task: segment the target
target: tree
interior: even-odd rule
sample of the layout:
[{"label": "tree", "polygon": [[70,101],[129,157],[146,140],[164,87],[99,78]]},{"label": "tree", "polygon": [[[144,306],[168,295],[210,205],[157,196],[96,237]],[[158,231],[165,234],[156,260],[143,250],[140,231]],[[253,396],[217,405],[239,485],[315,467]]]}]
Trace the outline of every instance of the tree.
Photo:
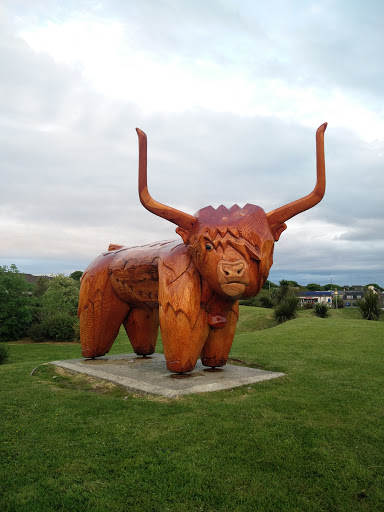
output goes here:
[{"label": "tree", "polygon": [[320,284],[314,283],[309,283],[308,285],[307,283],[306,289],[310,291],[320,291],[324,289]]},{"label": "tree", "polygon": [[262,288],[268,290],[273,288],[277,288],[279,286],[274,283],[268,280],[266,280]]},{"label": "tree", "polygon": [[51,279],[47,290],[42,297],[42,305],[44,316],[51,315],[58,313],[66,313],[72,316],[76,316],[79,296],[79,282],[69,277],[67,277],[62,274],[59,274]]},{"label": "tree", "polygon": [[59,274],[53,278],[49,282],[48,288],[39,300],[41,307],[35,307],[35,321],[28,332],[29,336],[35,341],[53,340],[58,341],[72,341],[77,337],[78,325],[77,311],[79,294],[80,283],[72,278],[64,276],[63,274]]},{"label": "tree", "polygon": [[82,271],[74,271],[68,276],[71,278],[76,281],[80,281],[81,277],[82,277],[83,273]]},{"label": "tree", "polygon": [[288,282],[290,287],[298,288],[302,288],[300,284],[293,280],[289,280]]},{"label": "tree", "polygon": [[32,321],[32,315],[30,307],[30,300],[27,294],[29,287],[25,278],[13,263],[9,268],[6,266],[0,266],[0,341],[9,341],[18,339],[26,334],[26,331]]},{"label": "tree", "polygon": [[364,286],[364,289],[368,289],[371,286],[377,290],[384,291],[384,289],[377,284],[375,283],[371,283]]},{"label": "tree", "polygon": [[36,297],[40,297],[45,293],[49,286],[50,279],[46,276],[40,276],[37,280],[35,288],[32,294]]},{"label": "tree", "polygon": [[326,284],[322,287],[326,290],[343,290],[343,287],[336,284],[330,283]]}]

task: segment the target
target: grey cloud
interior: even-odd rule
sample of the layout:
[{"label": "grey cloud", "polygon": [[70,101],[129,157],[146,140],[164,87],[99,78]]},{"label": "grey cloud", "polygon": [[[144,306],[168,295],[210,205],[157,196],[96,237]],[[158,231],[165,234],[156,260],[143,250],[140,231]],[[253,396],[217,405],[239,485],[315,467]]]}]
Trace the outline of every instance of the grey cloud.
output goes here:
[{"label": "grey cloud", "polygon": [[381,20],[384,16],[383,2],[372,0],[351,8],[350,3],[342,1],[336,3],[324,1],[317,10],[315,5],[304,5],[300,2],[271,2],[268,6],[250,2],[238,8],[233,3],[220,1],[208,2],[178,3],[154,0],[129,4],[120,1],[106,2],[106,6],[128,22],[132,17],[136,20],[134,37],[144,49],[151,51],[155,48],[159,58],[166,60],[176,53],[186,59],[211,59],[224,67],[229,65],[258,79],[262,78],[284,80],[303,86],[316,86],[328,90],[341,87],[355,91],[360,96],[364,93],[377,100],[377,108],[382,108],[379,102],[384,86],[384,71],[381,65],[384,36]]},{"label": "grey cloud", "polygon": [[372,219],[360,219],[346,231],[341,233],[337,239],[352,242],[362,243],[363,242],[381,242],[383,251],[384,254],[384,223],[382,219],[370,218]]},{"label": "grey cloud", "polygon": [[[255,203],[269,210],[308,194],[315,184],[315,126],[311,128],[270,117],[247,118],[225,113],[196,110],[184,113],[144,115],[133,104],[109,100],[91,91],[77,71],[56,63],[45,56],[36,54],[17,38],[3,34],[0,47],[0,66],[8,71],[0,83],[0,171],[2,178],[0,190],[0,212],[1,260],[5,264],[16,261],[44,260],[48,272],[57,265],[75,270],[105,249],[109,243],[142,244],[157,240],[176,238],[174,226],[144,210],[137,197],[137,138],[134,128],[138,126],[148,133],[148,178],[150,192],[157,200],[191,213],[207,205]],[[383,193],[383,141],[368,144],[346,129],[336,129],[330,125],[325,135],[327,178],[327,191],[324,199],[319,205],[297,217],[299,230],[291,229],[291,220],[277,247],[272,274],[294,279],[294,275],[315,276],[344,275],[347,267],[351,275],[370,271],[382,277]],[[172,21],[175,40],[179,37],[176,18]],[[7,219],[12,229],[4,229],[1,219]],[[137,8],[149,9],[152,4],[143,2]],[[155,21],[155,9],[148,21],[150,27]],[[209,22],[202,28],[207,38]],[[317,232],[319,220],[326,224]],[[246,44],[249,33],[238,44]],[[187,44],[188,34],[186,29],[183,42]],[[235,19],[240,31],[242,20]],[[162,18],[166,27],[166,8]],[[216,19],[224,27],[227,21]]]},{"label": "grey cloud", "polygon": [[[73,11],[79,13],[86,12],[87,19],[106,19],[120,21],[125,28],[127,38],[135,48],[155,53],[157,60],[165,62],[177,55],[189,63],[199,60],[211,60],[224,68],[230,66],[258,79],[262,78],[284,80],[304,86],[317,86],[327,91],[340,87],[352,90],[360,96],[366,93],[371,101],[376,101],[378,109],[382,109],[380,101],[384,84],[384,71],[381,65],[384,36],[382,25],[384,14],[384,4],[377,0],[368,0],[363,4],[354,4],[352,8],[349,2],[343,1],[334,2],[325,0],[318,5],[299,2],[282,2],[277,0],[266,4],[251,2],[240,4],[221,0],[186,2],[173,2],[166,0],[147,0],[139,2],[128,2],[120,0],[106,0],[96,3],[84,1],[66,2],[64,7],[58,2],[19,2],[20,13],[33,19],[38,15],[48,18],[70,19]],[[13,2],[7,2],[11,13],[18,11]]]}]

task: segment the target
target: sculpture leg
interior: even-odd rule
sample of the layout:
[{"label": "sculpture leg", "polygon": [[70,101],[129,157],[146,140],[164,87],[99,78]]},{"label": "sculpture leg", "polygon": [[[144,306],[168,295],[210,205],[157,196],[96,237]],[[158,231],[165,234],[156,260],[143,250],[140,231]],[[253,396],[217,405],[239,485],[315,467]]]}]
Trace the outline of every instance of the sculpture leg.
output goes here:
[{"label": "sculpture leg", "polygon": [[159,293],[158,297],[159,305],[159,318],[165,358],[167,362],[168,371],[179,373],[189,372],[193,370],[209,333],[208,314],[201,306],[201,278],[195,267],[190,254],[185,245],[181,244],[159,261]]},{"label": "sculpture leg", "polygon": [[145,309],[133,308],[129,313],[124,322],[124,326],[135,353],[138,355],[149,355],[154,353],[158,334],[159,324],[159,309]]},{"label": "sculpture leg", "polygon": [[80,321],[80,336],[83,356],[88,358],[101,356],[107,353],[110,349],[129,310],[129,305],[123,302],[117,297],[113,291],[108,272],[108,257],[96,260],[89,269],[87,269],[82,279],[80,293],[78,314]]},{"label": "sculpture leg", "polygon": [[209,331],[209,327],[207,323],[207,315],[204,310],[200,310],[196,322],[191,326],[190,321],[184,312],[180,311],[174,311],[172,307],[168,303],[167,307],[160,307],[160,323],[164,352],[167,364],[167,369],[172,372],[179,373],[189,372],[193,370],[199,357]]},{"label": "sculpture leg", "polygon": [[232,344],[236,328],[238,317],[238,305],[235,305],[233,309],[227,314],[227,323],[225,327],[221,329],[211,329],[206,342],[201,353],[201,361],[204,366],[217,367],[225,366],[227,362],[228,357]]}]

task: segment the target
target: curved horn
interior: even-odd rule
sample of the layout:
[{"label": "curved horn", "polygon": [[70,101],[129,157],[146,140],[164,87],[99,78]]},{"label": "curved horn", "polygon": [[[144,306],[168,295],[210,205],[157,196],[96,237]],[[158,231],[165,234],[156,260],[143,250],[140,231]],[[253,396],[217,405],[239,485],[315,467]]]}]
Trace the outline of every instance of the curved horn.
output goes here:
[{"label": "curved horn", "polygon": [[148,192],[147,181],[147,138],[145,133],[141,129],[136,128],[139,140],[139,183],[138,187],[140,200],[144,207],[151,212],[187,230],[192,229],[198,218],[155,201]]},{"label": "curved horn", "polygon": [[317,181],[314,190],[308,195],[300,199],[267,213],[267,218],[270,226],[276,226],[283,223],[287,220],[300,213],[311,208],[321,201],[324,195],[326,182],[325,175],[324,139],[324,133],[327,127],[327,123],[323,123],[316,131],[316,147],[317,169]]}]

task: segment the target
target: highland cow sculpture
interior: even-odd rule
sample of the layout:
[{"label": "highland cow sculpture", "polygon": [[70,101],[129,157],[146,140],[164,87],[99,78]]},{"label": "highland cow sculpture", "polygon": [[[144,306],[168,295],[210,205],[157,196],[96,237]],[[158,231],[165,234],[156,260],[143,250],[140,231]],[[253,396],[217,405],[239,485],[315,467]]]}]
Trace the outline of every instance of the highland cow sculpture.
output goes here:
[{"label": "highland cow sculpture", "polygon": [[145,133],[137,129],[139,140],[139,195],[143,206],[151,212],[177,225],[176,231],[182,240],[156,243],[138,247],[109,246],[109,250],[98,257],[85,271],[81,283],[79,309],[82,355],[89,359],[108,353],[123,323],[136,355],[149,355],[154,353],[159,324],[168,371],[180,373],[193,371],[199,356],[204,366],[219,367],[226,364],[237,324],[239,299],[256,296],[266,280],[273,262],[274,243],[286,228],[285,221],[317,204],[325,195],[324,133],[328,123],[323,123],[316,132],[317,182],[314,190],[307,196],[267,213],[258,206],[248,204],[242,208],[236,205],[228,209],[221,205],[217,210],[211,206],[205,207],[192,216],[157,202],[150,196],[147,186],[147,139]]}]

